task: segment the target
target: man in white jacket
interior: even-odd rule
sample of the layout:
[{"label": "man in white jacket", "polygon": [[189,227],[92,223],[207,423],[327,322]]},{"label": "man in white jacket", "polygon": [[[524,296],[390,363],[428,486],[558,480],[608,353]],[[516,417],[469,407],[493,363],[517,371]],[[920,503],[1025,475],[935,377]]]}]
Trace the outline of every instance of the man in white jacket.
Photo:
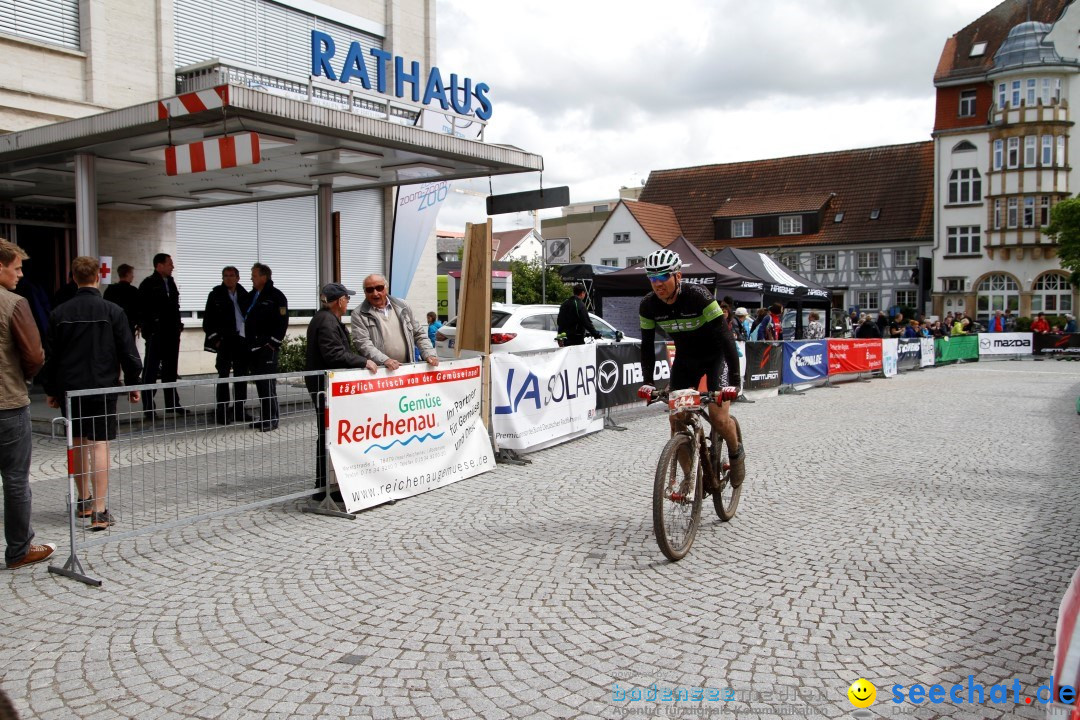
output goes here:
[{"label": "man in white jacket", "polygon": [[387,282],[384,276],[372,273],[363,280],[365,299],[350,315],[352,337],[357,352],[392,371],[404,364],[413,361],[415,349],[419,348],[421,357],[431,366],[437,366],[439,361],[427,335],[426,327],[416,321],[410,308],[404,300],[390,296],[387,292]]}]

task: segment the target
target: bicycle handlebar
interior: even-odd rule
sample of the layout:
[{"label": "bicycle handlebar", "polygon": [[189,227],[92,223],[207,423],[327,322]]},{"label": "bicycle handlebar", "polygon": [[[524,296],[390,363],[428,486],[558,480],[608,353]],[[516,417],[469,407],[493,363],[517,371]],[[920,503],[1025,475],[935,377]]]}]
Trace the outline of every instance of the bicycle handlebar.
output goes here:
[{"label": "bicycle handlebar", "polygon": [[[702,405],[706,405],[710,403],[734,401],[739,393],[739,388],[732,386],[727,386],[715,391],[698,392]],[[667,400],[669,393],[669,389],[665,388],[652,392],[646,402],[646,407],[656,402]]]}]

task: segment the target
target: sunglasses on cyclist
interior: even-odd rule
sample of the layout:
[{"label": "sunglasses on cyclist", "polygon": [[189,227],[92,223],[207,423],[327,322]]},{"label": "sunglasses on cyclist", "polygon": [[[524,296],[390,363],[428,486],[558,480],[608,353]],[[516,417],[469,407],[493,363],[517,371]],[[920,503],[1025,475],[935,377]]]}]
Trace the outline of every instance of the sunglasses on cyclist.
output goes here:
[{"label": "sunglasses on cyclist", "polygon": [[376,292],[383,292],[386,286],[382,285],[377,285],[375,286],[365,287],[364,290],[365,293],[370,294]]},{"label": "sunglasses on cyclist", "polygon": [[672,277],[672,273],[668,273],[652,274],[647,275],[650,282],[657,283],[663,283]]}]

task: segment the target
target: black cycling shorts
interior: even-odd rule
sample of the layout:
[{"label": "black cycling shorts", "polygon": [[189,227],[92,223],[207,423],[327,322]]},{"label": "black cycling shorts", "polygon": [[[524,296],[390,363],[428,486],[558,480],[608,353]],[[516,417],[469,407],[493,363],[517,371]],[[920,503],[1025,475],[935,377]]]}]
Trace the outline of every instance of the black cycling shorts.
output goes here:
[{"label": "black cycling shorts", "polygon": [[716,391],[722,387],[721,383],[723,379],[721,370],[725,364],[722,356],[709,360],[688,359],[682,355],[677,354],[671,370],[669,389],[673,390],[698,388],[702,376],[706,376],[706,386],[708,391]]},{"label": "black cycling shorts", "polygon": [[[115,440],[118,432],[117,401],[116,393],[103,396],[97,395],[75,397],[71,398],[71,411],[72,433],[73,437],[96,441]],[[60,406],[66,411],[66,403]]]}]

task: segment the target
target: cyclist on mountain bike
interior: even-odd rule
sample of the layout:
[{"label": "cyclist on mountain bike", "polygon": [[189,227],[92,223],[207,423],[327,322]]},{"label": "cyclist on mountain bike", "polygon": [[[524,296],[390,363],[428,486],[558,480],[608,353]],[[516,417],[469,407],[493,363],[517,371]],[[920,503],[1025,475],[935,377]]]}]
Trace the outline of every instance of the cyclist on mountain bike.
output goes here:
[{"label": "cyclist on mountain bike", "polygon": [[[730,369],[726,383],[741,388],[740,364],[734,338],[715,299],[700,285],[682,282],[681,259],[674,251],[661,249],[649,254],[644,265],[653,290],[643,298],[639,309],[641,332],[641,363],[644,383],[638,394],[653,394],[654,347],[655,329],[660,326],[672,339],[677,353],[670,374],[670,390],[697,388],[701,377],[706,375],[708,391],[719,391],[726,368]],[[711,425],[724,439],[730,448],[739,448],[730,454],[732,488],[740,488],[745,476],[744,449],[738,442],[736,426],[730,415],[730,401],[710,403],[707,411]],[[680,427],[672,416],[671,425],[673,435]]]}]

